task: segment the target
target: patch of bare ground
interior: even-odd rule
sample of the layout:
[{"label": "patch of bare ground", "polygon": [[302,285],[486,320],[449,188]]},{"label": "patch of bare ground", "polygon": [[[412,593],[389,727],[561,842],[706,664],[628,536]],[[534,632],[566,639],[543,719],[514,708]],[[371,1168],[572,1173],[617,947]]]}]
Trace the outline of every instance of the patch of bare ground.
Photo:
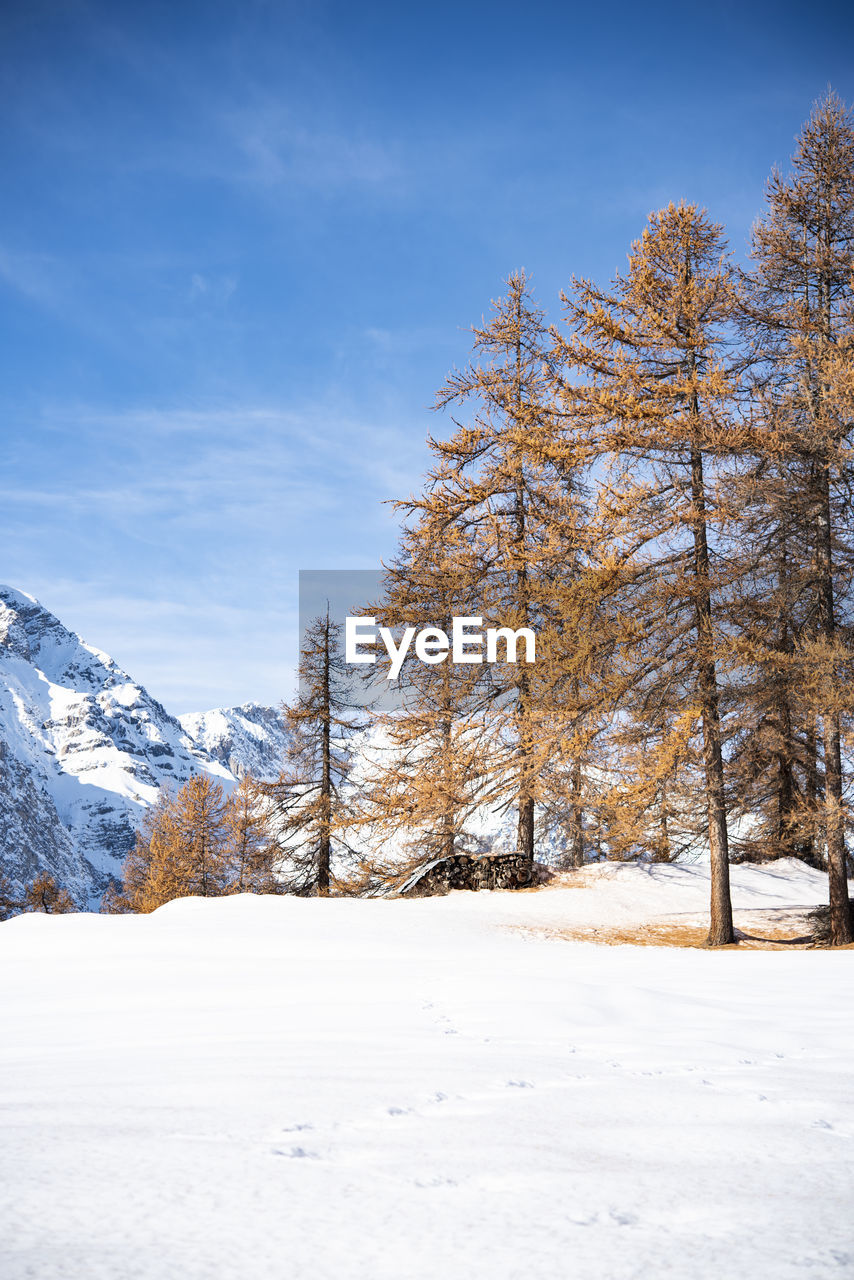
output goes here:
[{"label": "patch of bare ground", "polygon": [[[689,948],[706,948],[709,923],[694,915],[688,916],[672,915],[637,924],[535,928],[524,927],[524,932],[556,939],[593,942],[611,947],[620,945]],[[734,911],[736,943],[715,950],[756,949],[761,950],[814,949],[816,945],[813,941],[808,916],[811,909],[786,907]],[[841,949],[854,949],[853,945]]]}]

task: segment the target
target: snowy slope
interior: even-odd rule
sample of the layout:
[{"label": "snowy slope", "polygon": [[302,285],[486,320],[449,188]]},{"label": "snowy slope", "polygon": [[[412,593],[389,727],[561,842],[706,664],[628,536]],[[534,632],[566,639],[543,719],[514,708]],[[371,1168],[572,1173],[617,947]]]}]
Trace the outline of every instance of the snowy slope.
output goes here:
[{"label": "snowy slope", "polygon": [[[6,1124],[0,1166],[1,1270],[5,1280],[157,1280],[174,1275],[187,1280],[481,1280],[648,1280],[750,1276],[762,1280],[839,1280],[854,1273],[850,1196],[854,1166],[854,1098],[850,1085],[854,1030],[846,1014],[854,955],[844,952],[703,951],[594,945],[560,940],[560,929],[609,920],[614,902],[632,919],[693,910],[709,891],[701,869],[623,867],[583,872],[576,886],[518,894],[482,893],[412,901],[263,898],[183,899],[143,917],[27,916],[0,925],[0,1054]],[[733,869],[737,904],[786,907],[818,897],[823,878],[794,866]]]},{"label": "snowy slope", "polygon": [[230,770],[195,746],[177,721],[106,654],[85,643],[31,597],[8,587],[0,587],[0,866],[16,891],[39,870],[46,869],[82,901],[95,902],[111,877],[117,875],[143,808],[153,802],[163,784],[178,786],[201,769],[232,785]]}]

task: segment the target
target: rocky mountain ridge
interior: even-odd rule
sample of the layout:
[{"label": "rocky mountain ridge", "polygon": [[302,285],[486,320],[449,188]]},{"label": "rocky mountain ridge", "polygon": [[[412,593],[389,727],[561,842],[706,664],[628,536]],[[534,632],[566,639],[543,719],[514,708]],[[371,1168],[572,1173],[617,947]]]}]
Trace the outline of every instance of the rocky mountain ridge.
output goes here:
[{"label": "rocky mountain ridge", "polygon": [[45,869],[83,905],[96,906],[106,886],[117,877],[144,809],[154,802],[162,786],[180,787],[193,773],[206,772],[230,789],[241,771],[268,778],[277,775],[287,735],[278,711],[255,704],[175,718],[107,654],[83,641],[30,595],[0,585],[0,869],[15,892]]}]

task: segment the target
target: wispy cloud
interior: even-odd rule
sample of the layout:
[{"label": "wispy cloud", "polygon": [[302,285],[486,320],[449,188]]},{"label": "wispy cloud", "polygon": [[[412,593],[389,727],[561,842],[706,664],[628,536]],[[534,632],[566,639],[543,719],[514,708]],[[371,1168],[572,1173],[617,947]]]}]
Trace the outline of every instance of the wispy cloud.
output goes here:
[{"label": "wispy cloud", "polygon": [[0,246],[0,278],[8,286],[29,300],[53,310],[59,309],[66,292],[60,278],[65,275],[56,258],[45,253],[15,252]]},{"label": "wispy cloud", "polygon": [[323,403],[288,411],[267,407],[106,412],[82,408],[47,411],[40,428],[29,436],[28,454],[0,490],[0,528],[11,585],[33,592],[89,641],[109,651],[173,711],[251,700],[275,701],[287,692],[296,658],[298,571],[303,568],[374,568],[395,544],[395,516],[382,500],[408,494],[424,466],[423,428],[412,422],[375,422]]},{"label": "wispy cloud", "polygon": [[350,188],[383,194],[396,199],[407,183],[409,170],[404,151],[390,137],[380,138],[354,123],[344,127],[337,123],[319,124],[307,121],[305,103],[296,108],[284,98],[267,97],[261,102],[211,100],[203,93],[190,101],[186,126],[167,139],[158,138],[155,146],[142,139],[133,153],[115,157],[118,169],[125,173],[163,173],[192,182],[212,182],[265,193],[321,195]]},{"label": "wispy cloud", "polygon": [[225,307],[238,288],[238,275],[229,273],[216,275],[195,271],[191,275],[186,295],[187,301],[193,304],[201,304],[218,307]]},{"label": "wispy cloud", "polygon": [[178,525],[200,521],[221,522],[226,515],[239,515],[246,526],[263,526],[273,519],[280,524],[291,513],[299,517],[325,506],[340,508],[342,491],[363,502],[362,519],[370,519],[370,502],[397,495],[419,473],[425,459],[423,423],[378,421],[352,415],[327,401],[295,411],[263,407],[176,410],[136,409],[116,413],[85,409],[47,409],[39,426],[49,444],[54,435],[79,442],[82,468],[94,481],[69,483],[71,476],[55,477],[53,484],[8,486],[0,491],[6,502],[57,504],[78,514],[108,506],[113,514],[170,516]]},{"label": "wispy cloud", "polygon": [[223,115],[222,121],[226,134],[245,161],[236,173],[241,179],[269,186],[295,183],[313,188],[338,188],[354,184],[380,186],[401,180],[403,172],[401,162],[389,145],[372,138],[339,132],[310,129],[296,119],[291,111],[283,105],[272,103],[259,107],[234,111]]},{"label": "wispy cloud", "polygon": [[79,579],[46,577],[33,579],[28,589],[67,626],[79,632],[85,641],[109,653],[132,678],[146,687],[173,714],[258,700],[274,705],[293,692],[298,644],[298,612],[295,601],[271,590],[260,598],[249,593],[211,598],[202,585],[188,583],[170,595],[150,593],[128,594],[110,577]]}]

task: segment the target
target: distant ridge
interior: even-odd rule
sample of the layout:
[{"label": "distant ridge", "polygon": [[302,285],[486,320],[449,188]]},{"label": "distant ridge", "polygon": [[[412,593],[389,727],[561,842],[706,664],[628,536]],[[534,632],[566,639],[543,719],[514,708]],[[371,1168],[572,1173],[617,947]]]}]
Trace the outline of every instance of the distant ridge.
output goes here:
[{"label": "distant ridge", "polygon": [[175,718],[107,654],[85,642],[31,596],[7,586],[0,586],[0,868],[16,893],[40,871],[48,871],[84,905],[95,908],[109,882],[117,877],[141,816],[165,785],[180,786],[194,773],[209,773],[230,789],[241,771],[269,778],[278,774],[287,737],[281,716],[275,709],[252,704]]}]

